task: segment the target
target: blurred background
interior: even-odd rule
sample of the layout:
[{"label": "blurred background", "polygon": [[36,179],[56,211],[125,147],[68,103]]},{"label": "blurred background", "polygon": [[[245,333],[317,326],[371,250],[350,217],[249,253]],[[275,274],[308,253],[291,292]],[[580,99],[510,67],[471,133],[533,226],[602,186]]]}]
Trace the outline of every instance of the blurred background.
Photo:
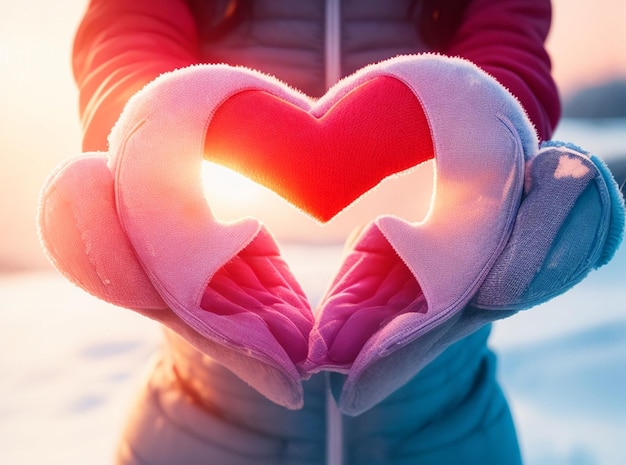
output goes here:
[{"label": "blurred background", "polygon": [[[38,194],[48,175],[60,161],[81,151],[76,93],[70,67],[71,40],[87,0],[19,1],[0,0],[0,355],[0,463],[10,465],[90,463],[111,464],[115,444],[132,396],[161,338],[157,327],[152,322],[92,298],[55,273],[39,247],[35,224]],[[626,460],[623,444],[626,437],[626,248],[622,247],[611,264],[593,274],[575,289],[534,311],[526,312],[496,325],[491,342],[500,355],[500,375],[518,425],[521,443],[527,465],[623,465]],[[554,138],[576,143],[608,160],[623,180],[626,173],[626,0],[554,0],[554,23],[548,43],[564,107],[564,117]],[[297,244],[284,250],[302,270],[293,269],[313,295],[320,296],[326,284],[319,274],[342,248],[310,251]]]}]

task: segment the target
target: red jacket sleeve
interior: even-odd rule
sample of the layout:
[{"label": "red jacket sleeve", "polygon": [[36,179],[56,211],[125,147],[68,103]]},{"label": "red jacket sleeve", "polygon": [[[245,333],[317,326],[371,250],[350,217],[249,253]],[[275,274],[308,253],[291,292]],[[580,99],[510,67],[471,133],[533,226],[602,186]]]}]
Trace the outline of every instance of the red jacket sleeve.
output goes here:
[{"label": "red jacket sleeve", "polygon": [[518,98],[534,125],[541,139],[545,140],[550,138],[560,116],[560,102],[556,85],[551,74],[551,62],[544,45],[551,23],[551,5],[549,0],[474,0],[467,5],[462,21],[445,52],[450,55],[462,57],[474,63],[493,76],[514,95]]},{"label": "red jacket sleeve", "polygon": [[83,129],[83,151],[101,151],[107,149],[107,136],[129,98],[146,84],[164,72],[198,63],[198,36],[196,24],[185,0],[91,0],[84,15],[75,37],[73,55],[73,73],[79,89],[79,107]]},{"label": "red jacket sleeve", "polygon": [[[83,150],[107,150],[106,138],[128,99],[143,86],[164,72],[199,62],[198,50],[199,42],[196,24],[186,0],[91,0],[76,35],[73,56],[73,67],[80,94],[80,112],[84,131]],[[550,73],[550,61],[543,45],[551,22],[551,8],[548,0],[473,0],[466,8],[463,19],[445,52],[463,57],[473,62],[494,76],[520,100],[543,139],[549,138],[560,116],[558,93]]]}]

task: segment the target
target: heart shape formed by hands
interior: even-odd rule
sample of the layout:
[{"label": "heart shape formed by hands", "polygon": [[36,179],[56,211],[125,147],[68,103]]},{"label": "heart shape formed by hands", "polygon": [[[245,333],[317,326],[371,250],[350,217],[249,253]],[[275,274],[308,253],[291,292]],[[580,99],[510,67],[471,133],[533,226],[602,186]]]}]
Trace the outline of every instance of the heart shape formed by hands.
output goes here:
[{"label": "heart shape formed by hands", "polygon": [[[93,294],[161,321],[274,401],[291,409],[302,405],[301,379],[324,369],[346,374],[342,401],[346,412],[360,412],[397,388],[436,355],[427,345],[420,361],[394,361],[401,375],[381,379],[372,396],[360,388],[372,378],[389,355],[420,344],[420,338],[447,324],[470,301],[509,239],[523,190],[524,162],[536,152],[538,140],[519,103],[493,79],[466,61],[427,55],[398,58],[367,67],[336,85],[320,100],[313,100],[274,79],[249,70],[221,65],[194,66],[161,76],[132,98],[111,134],[109,152],[83,155],[64,164],[51,178],[43,194],[40,225],[49,256],[66,275]],[[232,168],[269,187],[322,222],[329,219],[387,177],[434,157],[436,162],[436,191],[428,216],[418,224],[388,215],[375,219],[356,240],[314,318],[304,293],[284,262],[273,237],[257,220],[250,218],[227,224],[216,221],[203,195],[200,165],[204,156]]]}]

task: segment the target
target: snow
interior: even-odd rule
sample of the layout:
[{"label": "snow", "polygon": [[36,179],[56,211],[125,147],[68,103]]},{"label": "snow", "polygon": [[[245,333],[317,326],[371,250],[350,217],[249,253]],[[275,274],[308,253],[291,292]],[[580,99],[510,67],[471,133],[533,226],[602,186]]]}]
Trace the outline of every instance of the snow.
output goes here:
[{"label": "snow", "polygon": [[626,290],[623,285],[626,267],[626,248],[621,248],[613,261],[609,265],[594,272],[582,283],[565,294],[539,307],[534,308],[495,325],[491,343],[498,353],[500,380],[511,404],[525,457],[528,465],[602,465],[626,463],[624,444],[626,437]]},{"label": "snow", "polygon": [[112,464],[112,454],[124,413],[147,361],[159,343],[159,331],[156,325],[128,311],[116,308],[98,300],[72,285],[55,272],[39,272],[4,276],[0,281],[0,322],[0,351],[3,355],[0,361],[0,464],[23,465],[46,462],[52,464]]}]

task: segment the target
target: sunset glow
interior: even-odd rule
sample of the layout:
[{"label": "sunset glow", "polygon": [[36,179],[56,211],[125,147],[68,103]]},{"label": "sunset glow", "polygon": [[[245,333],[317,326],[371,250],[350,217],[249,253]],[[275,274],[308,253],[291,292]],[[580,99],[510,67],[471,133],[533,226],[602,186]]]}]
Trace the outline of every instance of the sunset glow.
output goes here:
[{"label": "sunset glow", "polygon": [[252,207],[259,202],[259,198],[269,194],[267,189],[261,186],[242,175],[236,172],[222,166],[208,162],[203,162],[202,172],[205,194],[212,205],[221,210],[223,209],[225,214],[229,216],[229,210],[244,210]]},{"label": "sunset glow", "polygon": [[321,223],[297,208],[272,191],[227,168],[208,162],[203,162],[202,174],[206,199],[215,217],[224,222],[234,221],[244,217],[254,217],[268,226],[274,235],[280,239],[314,243],[325,242],[343,242],[355,228],[368,222],[380,215],[392,214],[413,222],[422,220],[427,211],[432,197],[433,179],[432,163],[428,162],[412,170],[387,178],[327,223]]}]

